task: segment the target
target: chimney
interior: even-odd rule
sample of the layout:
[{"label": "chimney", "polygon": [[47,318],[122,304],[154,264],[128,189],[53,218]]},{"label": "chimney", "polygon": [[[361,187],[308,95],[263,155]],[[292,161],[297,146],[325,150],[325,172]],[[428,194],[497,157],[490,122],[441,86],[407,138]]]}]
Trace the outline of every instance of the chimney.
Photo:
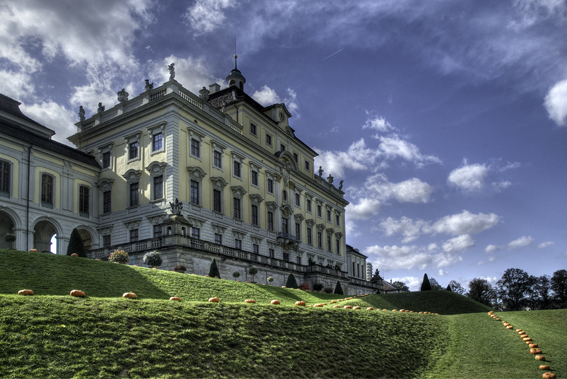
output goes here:
[{"label": "chimney", "polygon": [[210,94],[212,94],[218,92],[220,89],[220,85],[216,83],[212,83],[214,84],[210,84],[209,87]]}]

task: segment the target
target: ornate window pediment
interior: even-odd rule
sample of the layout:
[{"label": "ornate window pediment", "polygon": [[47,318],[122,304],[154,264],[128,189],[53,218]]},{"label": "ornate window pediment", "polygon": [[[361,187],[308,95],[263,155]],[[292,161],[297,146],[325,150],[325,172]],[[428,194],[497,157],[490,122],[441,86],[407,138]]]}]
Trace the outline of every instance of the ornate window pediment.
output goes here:
[{"label": "ornate window pediment", "polygon": [[210,226],[212,226],[214,233],[219,234],[224,234],[226,227],[218,224],[213,224]]},{"label": "ornate window pediment", "polygon": [[293,210],[292,209],[289,205],[290,204],[285,204],[280,207],[280,211],[281,210],[283,216],[289,217],[293,214]]},{"label": "ornate window pediment", "polygon": [[140,181],[140,177],[142,173],[142,171],[141,170],[129,169],[123,176],[126,180],[128,184],[136,183]]},{"label": "ornate window pediment", "polygon": [[325,225],[323,224],[317,224],[317,228],[319,231],[323,231],[325,229]]},{"label": "ornate window pediment", "polygon": [[199,182],[207,175],[204,170],[200,167],[196,166],[188,166],[187,169],[189,173],[191,179]]},{"label": "ornate window pediment", "polygon": [[206,220],[194,217],[195,216],[192,216],[187,218],[187,219],[190,223],[190,224],[196,227],[201,227],[206,221]]},{"label": "ornate window pediment", "polygon": [[97,182],[97,187],[99,187],[102,192],[110,191],[112,188],[112,184],[114,183],[114,179],[103,178]]},{"label": "ornate window pediment", "polygon": [[340,239],[341,237],[342,239],[343,234],[342,232],[339,232],[335,233],[336,238]]},{"label": "ornate window pediment", "polygon": [[296,221],[296,222],[300,223],[304,220],[304,216],[301,214],[295,214],[294,217]]},{"label": "ornate window pediment", "polygon": [[228,183],[221,177],[212,177],[210,178],[214,189],[221,191]]},{"label": "ornate window pediment", "polygon": [[333,228],[327,228],[326,231],[327,235],[331,235],[335,233],[333,232],[335,232]]},{"label": "ornate window pediment", "polygon": [[98,232],[103,236],[111,235],[113,227],[113,225],[109,225],[103,227],[97,228]]},{"label": "ornate window pediment", "polygon": [[252,236],[251,239],[253,243],[253,244],[260,245],[263,239],[263,238],[255,236]]},{"label": "ornate window pediment", "polygon": [[251,204],[255,205],[259,205],[263,200],[263,198],[258,194],[250,194],[249,196],[251,203]]},{"label": "ornate window pediment", "polygon": [[231,187],[233,194],[233,196],[237,198],[242,199],[245,194],[247,193],[243,187],[241,186],[233,186]]},{"label": "ornate window pediment", "polygon": [[146,170],[151,174],[149,175],[153,177],[163,175],[165,171],[165,169],[167,165],[165,162],[161,162],[153,161],[146,168]]},{"label": "ornate window pediment", "polygon": [[147,218],[152,225],[159,225],[163,223],[167,215],[165,214],[158,214],[160,215],[147,216]]},{"label": "ornate window pediment", "polygon": [[241,230],[233,229],[232,228],[232,232],[235,238],[241,240],[243,240],[247,232]]},{"label": "ornate window pediment", "polygon": [[141,223],[142,219],[140,217],[139,219],[124,221],[124,224],[128,230],[133,230],[138,229]]},{"label": "ornate window pediment", "polygon": [[269,201],[265,203],[268,210],[273,212],[274,211],[277,209],[277,203],[273,201]]},{"label": "ornate window pediment", "polygon": [[315,220],[311,219],[307,219],[306,222],[307,226],[311,228],[315,225]]}]

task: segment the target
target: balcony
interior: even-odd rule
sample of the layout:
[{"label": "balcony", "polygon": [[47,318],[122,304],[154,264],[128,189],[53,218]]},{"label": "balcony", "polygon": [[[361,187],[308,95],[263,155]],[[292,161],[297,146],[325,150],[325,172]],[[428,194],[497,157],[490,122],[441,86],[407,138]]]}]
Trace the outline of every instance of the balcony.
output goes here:
[{"label": "balcony", "polygon": [[194,250],[203,251],[215,254],[219,256],[221,260],[228,258],[236,259],[258,265],[275,268],[279,268],[304,274],[311,273],[317,273],[329,275],[346,279],[348,273],[320,266],[307,266],[246,251],[210,242],[181,235],[172,235],[149,239],[92,250],[86,253],[90,259],[97,259],[106,258],[115,250],[123,250],[130,254],[142,254],[149,251],[165,249],[172,247],[185,247]]}]

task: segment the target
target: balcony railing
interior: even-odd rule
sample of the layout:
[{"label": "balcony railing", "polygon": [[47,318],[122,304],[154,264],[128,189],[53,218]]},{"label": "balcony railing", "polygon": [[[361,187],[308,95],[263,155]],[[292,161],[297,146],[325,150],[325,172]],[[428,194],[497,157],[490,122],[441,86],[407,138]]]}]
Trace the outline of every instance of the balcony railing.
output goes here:
[{"label": "balcony railing", "polygon": [[99,259],[108,257],[115,250],[123,250],[130,254],[141,253],[153,250],[176,246],[186,247],[219,255],[222,259],[223,257],[236,259],[250,262],[256,264],[285,269],[301,273],[317,273],[329,275],[346,279],[348,274],[342,271],[320,266],[307,266],[246,251],[186,236],[178,235],[171,235],[162,237],[143,240],[92,250],[88,253],[88,257],[92,259]]}]

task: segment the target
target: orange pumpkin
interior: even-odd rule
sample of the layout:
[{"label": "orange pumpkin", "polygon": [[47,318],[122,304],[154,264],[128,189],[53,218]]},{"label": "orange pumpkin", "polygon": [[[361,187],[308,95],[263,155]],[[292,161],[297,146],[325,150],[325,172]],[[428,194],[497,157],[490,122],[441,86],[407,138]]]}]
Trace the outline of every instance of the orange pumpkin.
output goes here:
[{"label": "orange pumpkin", "polygon": [[323,307],[323,304],[321,303],[317,303],[319,304],[315,304],[314,307]]},{"label": "orange pumpkin", "polygon": [[372,307],[369,307],[366,309],[370,311],[373,310],[375,309]]},{"label": "orange pumpkin", "polygon": [[528,335],[524,333],[525,334],[520,335],[520,337],[525,338],[526,337],[530,337]]},{"label": "orange pumpkin", "polygon": [[32,252],[37,252],[38,250],[33,248],[28,251]]},{"label": "orange pumpkin", "polygon": [[286,286],[282,286],[281,288],[286,288]]},{"label": "orange pumpkin", "polygon": [[212,302],[218,303],[219,302],[219,298],[217,297],[213,297],[211,298],[207,301]]},{"label": "orange pumpkin", "polygon": [[339,308],[342,306],[338,305],[334,305],[333,308]]},{"label": "orange pumpkin", "polygon": [[175,296],[174,297],[170,297],[170,299],[168,300],[173,301],[181,301],[181,299],[179,297]]},{"label": "orange pumpkin", "polygon": [[272,300],[270,303],[270,304],[275,305],[280,305],[280,301],[278,300]]},{"label": "orange pumpkin", "polygon": [[541,370],[550,370],[550,366],[548,365],[540,365],[539,368]]},{"label": "orange pumpkin", "polygon": [[123,298],[136,299],[137,299],[137,295],[135,293],[131,292],[127,292],[122,295]]},{"label": "orange pumpkin", "polygon": [[95,261],[100,261],[100,259],[95,259]]},{"label": "orange pumpkin", "polygon": [[555,373],[547,372],[542,375],[542,378],[547,379],[555,379],[556,377]]},{"label": "orange pumpkin", "polygon": [[248,303],[255,303],[257,302],[253,299],[247,299],[243,302]]},{"label": "orange pumpkin", "polygon": [[488,315],[493,315],[494,313],[494,311],[490,311],[489,313],[488,311]]},{"label": "orange pumpkin", "polygon": [[528,345],[530,346],[528,347],[533,348],[537,348],[538,346],[538,344],[533,343]]},{"label": "orange pumpkin", "polygon": [[74,257],[78,257],[78,254],[76,253],[71,254],[70,256]]},{"label": "orange pumpkin", "polygon": [[516,332],[523,332],[523,330],[521,329],[516,329]]},{"label": "orange pumpkin", "polygon": [[544,361],[546,360],[545,357],[546,356],[540,355],[536,355],[535,358],[535,360],[540,361]]},{"label": "orange pumpkin", "polygon": [[355,310],[359,310],[362,308],[360,306],[356,306],[352,308]]},{"label": "orange pumpkin", "polygon": [[514,326],[509,325],[505,328],[510,329],[514,328],[512,327]]},{"label": "orange pumpkin", "polygon": [[35,293],[31,290],[25,289],[18,291],[18,295],[31,296],[35,295],[33,294]]},{"label": "orange pumpkin", "polygon": [[530,353],[536,355],[534,354],[538,354],[542,353],[541,349],[537,348],[531,348],[530,351]]},{"label": "orange pumpkin", "polygon": [[523,338],[523,341],[532,341],[532,338],[526,337],[528,338]]},{"label": "orange pumpkin", "polygon": [[352,306],[346,305],[348,306],[344,306],[344,309],[352,309]]},{"label": "orange pumpkin", "polygon": [[296,303],[295,301],[295,306],[306,306],[306,302],[304,301],[297,301]]},{"label": "orange pumpkin", "polygon": [[78,290],[72,290],[70,293],[71,296],[78,297],[84,297],[86,296],[85,292]]}]

